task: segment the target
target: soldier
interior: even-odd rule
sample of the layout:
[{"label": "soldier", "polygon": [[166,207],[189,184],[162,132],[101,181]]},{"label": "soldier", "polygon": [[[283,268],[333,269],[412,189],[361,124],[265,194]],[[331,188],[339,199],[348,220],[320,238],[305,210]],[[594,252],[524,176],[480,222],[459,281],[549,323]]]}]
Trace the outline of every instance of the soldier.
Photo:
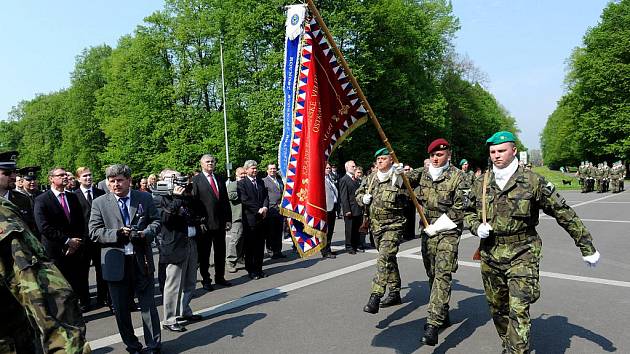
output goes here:
[{"label": "soldier", "polygon": [[[379,306],[384,307],[401,304],[400,290],[401,282],[396,257],[400,243],[403,237],[405,220],[404,209],[409,199],[408,194],[404,188],[401,175],[404,171],[403,164],[393,164],[393,160],[387,148],[381,148],[375,154],[377,167],[377,171],[364,178],[356,193],[356,200],[361,207],[369,208],[370,226],[378,253],[377,268],[377,274],[373,279],[370,299],[363,311],[374,314],[378,312]],[[388,295],[381,304],[380,300],[383,296],[387,287],[390,289]]]},{"label": "soldier", "polygon": [[620,167],[620,172],[619,189],[620,191],[624,191],[625,190],[624,181],[626,177],[626,165],[621,161],[619,161]]},{"label": "soldier", "polygon": [[516,159],[515,137],[511,132],[500,131],[496,133],[487,140],[493,167],[483,177],[476,180],[471,191],[471,202],[466,211],[465,217],[471,227],[471,232],[480,238],[481,273],[487,299],[496,329],[502,341],[503,353],[529,353],[530,323],[529,308],[540,296],[539,275],[539,266],[542,242],[535,228],[539,221],[539,210],[553,217],[570,235],[580,250],[586,265],[595,266],[600,258],[599,252],[595,249],[591,235],[573,209],[567,205],[565,199],[556,191],[555,186],[536,173],[519,168]]},{"label": "soldier", "polygon": [[603,193],[603,183],[604,173],[603,168],[601,163],[600,162],[594,170],[595,188],[597,191],[597,193]]},{"label": "soldier", "polygon": [[581,192],[586,194],[587,190],[586,175],[586,171],[587,167],[585,162],[583,161],[582,161],[575,176],[579,178],[579,183],[581,187]]},{"label": "soldier", "polygon": [[18,209],[22,218],[33,232],[39,239],[39,233],[35,230],[37,230],[33,213],[33,206],[29,197],[22,193],[15,190],[16,178],[15,160],[19,154],[15,151],[0,153],[0,197],[3,197],[13,203]]},{"label": "soldier", "polygon": [[22,175],[23,179],[22,184],[22,189],[25,194],[31,199],[31,204],[34,205],[34,199],[42,193],[38,187],[37,174],[40,170],[40,166],[30,166],[21,168],[18,172]]},{"label": "soldier", "polygon": [[614,162],[611,169],[610,170],[609,179],[610,177],[610,184],[612,192],[613,193],[618,193],[619,191],[619,173],[620,171],[619,166],[617,162]]},{"label": "soldier", "polygon": [[[2,280],[0,287],[0,299],[2,303],[0,315],[3,320],[0,326],[0,353],[43,353],[53,352],[76,353],[90,353],[90,348],[85,338],[85,327],[77,299],[68,283],[48,258],[42,246],[26,224],[21,218],[19,209],[6,199],[0,198],[0,276]],[[56,306],[49,306],[52,302]]]},{"label": "soldier", "polygon": [[452,275],[457,269],[457,260],[459,240],[463,230],[464,188],[468,186],[464,184],[464,173],[450,164],[451,152],[449,142],[441,138],[434,141],[427,147],[431,162],[428,169],[416,169],[409,174],[410,180],[419,180],[419,185],[415,191],[417,197],[424,208],[424,212],[430,225],[422,232],[422,258],[429,281],[430,295],[428,307],[428,315],[424,335],[422,339],[425,344],[432,346],[436,345],[438,340],[438,329],[450,326],[449,309],[449,303],[451,292]]},{"label": "soldier", "polygon": [[586,173],[587,192],[591,192],[594,191],[594,184],[595,178],[594,180],[595,174],[595,168],[592,163],[593,162],[587,162]]}]

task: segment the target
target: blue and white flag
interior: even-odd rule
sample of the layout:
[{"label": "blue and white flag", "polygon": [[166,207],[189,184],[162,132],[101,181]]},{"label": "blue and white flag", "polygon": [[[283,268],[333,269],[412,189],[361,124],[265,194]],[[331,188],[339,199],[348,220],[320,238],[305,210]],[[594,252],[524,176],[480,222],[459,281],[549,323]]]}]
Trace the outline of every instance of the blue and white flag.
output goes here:
[{"label": "blue and white flag", "polygon": [[286,181],[286,171],[290,154],[290,148],[292,133],[292,128],[294,113],[295,96],[298,76],[300,49],[304,32],[304,25],[306,13],[306,4],[292,5],[287,7],[286,35],[285,40],[284,83],[283,81],[284,99],[283,122],[283,134],[280,142],[278,156],[279,165],[278,170]]}]

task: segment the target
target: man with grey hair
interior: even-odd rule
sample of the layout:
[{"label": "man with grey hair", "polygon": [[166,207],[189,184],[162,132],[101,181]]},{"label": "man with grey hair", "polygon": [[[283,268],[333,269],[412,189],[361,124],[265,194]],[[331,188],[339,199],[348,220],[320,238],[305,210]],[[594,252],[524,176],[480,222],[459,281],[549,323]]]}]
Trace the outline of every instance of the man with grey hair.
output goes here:
[{"label": "man with grey hair", "polygon": [[151,195],[145,192],[131,190],[131,170],[127,165],[115,164],[106,168],[106,179],[112,192],[93,200],[90,219],[88,226],[91,239],[104,245],[102,252],[103,265],[102,270],[103,278],[108,284],[119,332],[128,352],[141,352],[142,346],[134,332],[129,305],[130,290],[134,289],[140,304],[145,339],[147,346],[145,353],[159,353],[161,346],[161,334],[158,314],[154,299],[154,265],[151,244],[160,229],[160,217]]},{"label": "man with grey hair", "polygon": [[200,232],[199,220],[196,216],[190,188],[174,184],[173,177],[177,178],[182,175],[175,170],[165,169],[160,174],[160,180],[172,183],[172,195],[162,195],[160,206],[162,228],[159,237],[160,264],[166,264],[166,275],[163,296],[164,320],[163,327],[174,332],[182,332],[186,330],[177,320],[196,321],[201,319],[201,315],[194,315],[190,307],[190,303],[196,282],[197,274],[197,252],[196,237]]},{"label": "man with grey hair", "polygon": [[245,178],[237,182],[237,191],[242,203],[243,212],[242,219],[244,228],[245,242],[245,263],[248,274],[251,279],[258,279],[262,278],[266,275],[262,270],[262,266],[264,255],[264,244],[265,220],[269,206],[269,198],[263,181],[257,178],[257,162],[253,160],[249,160],[244,163],[244,167],[246,174]]},{"label": "man with grey hair", "polygon": [[217,160],[213,155],[205,154],[200,158],[201,173],[193,177],[193,185],[192,194],[196,202],[198,216],[205,217],[205,231],[197,237],[197,244],[199,267],[203,288],[208,291],[213,291],[212,280],[209,273],[209,259],[212,246],[214,253],[215,283],[224,286],[233,285],[225,279],[226,247],[226,230],[231,229],[231,211],[225,182],[221,177],[214,173]]}]

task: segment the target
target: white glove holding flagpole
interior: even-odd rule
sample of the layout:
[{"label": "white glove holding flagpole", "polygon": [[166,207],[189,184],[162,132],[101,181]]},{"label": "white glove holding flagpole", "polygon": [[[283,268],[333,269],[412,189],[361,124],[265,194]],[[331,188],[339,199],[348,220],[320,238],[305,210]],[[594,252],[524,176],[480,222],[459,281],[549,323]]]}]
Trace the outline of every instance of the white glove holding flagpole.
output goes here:
[{"label": "white glove holding flagpole", "polygon": [[397,164],[393,164],[394,169],[394,173],[398,175],[400,175],[404,173],[404,167],[403,163],[399,163]]},{"label": "white glove holding flagpole", "polygon": [[424,231],[426,233],[430,236],[432,236],[440,232],[451,230],[457,228],[457,226],[446,214],[442,214],[434,223],[429,225]]},{"label": "white glove holding flagpole", "polygon": [[597,264],[600,258],[600,253],[596,250],[594,254],[588,256],[584,256],[582,257],[587,266],[591,267],[592,268],[596,267]]},{"label": "white glove holding flagpole", "polygon": [[371,202],[372,198],[371,194],[367,193],[363,195],[362,200],[363,204],[365,205],[369,205]]},{"label": "white glove holding flagpole", "polygon": [[490,232],[492,229],[491,225],[488,223],[483,223],[481,224],[480,224],[477,230],[477,236],[482,239],[489,237],[490,233]]}]

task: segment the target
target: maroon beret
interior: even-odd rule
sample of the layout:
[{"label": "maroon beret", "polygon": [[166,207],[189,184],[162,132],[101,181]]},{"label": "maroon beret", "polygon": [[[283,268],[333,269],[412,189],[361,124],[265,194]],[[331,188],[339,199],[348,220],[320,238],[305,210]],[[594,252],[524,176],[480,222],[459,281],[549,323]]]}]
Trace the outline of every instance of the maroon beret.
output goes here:
[{"label": "maroon beret", "polygon": [[427,148],[428,153],[433,153],[431,152],[442,150],[446,150],[450,148],[450,145],[447,140],[446,140],[442,138],[438,138],[429,144],[428,149]]}]

